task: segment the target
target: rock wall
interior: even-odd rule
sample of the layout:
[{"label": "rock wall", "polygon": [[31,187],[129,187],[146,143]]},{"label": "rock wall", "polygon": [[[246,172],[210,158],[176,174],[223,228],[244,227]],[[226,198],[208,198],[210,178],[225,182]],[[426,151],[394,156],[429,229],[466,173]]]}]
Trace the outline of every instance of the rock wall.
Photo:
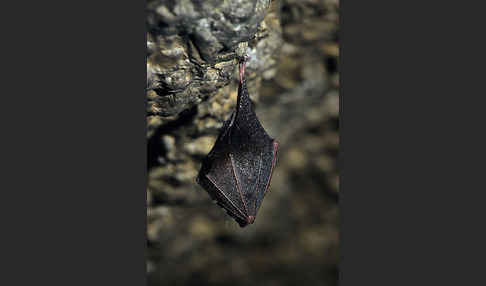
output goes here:
[{"label": "rock wall", "polygon": [[[147,123],[149,183],[147,192],[148,218],[148,256],[147,267],[150,285],[303,285],[336,285],[339,256],[339,170],[337,162],[339,139],[338,4],[336,0],[216,1],[176,0],[170,1],[148,1],[147,36]],[[261,122],[270,135],[280,142],[277,164],[268,195],[264,200],[255,224],[242,229],[217,206],[212,203],[207,193],[195,183],[201,160],[210,150],[223,123],[234,109],[236,103],[237,83],[236,69],[237,57],[246,53],[249,57],[247,68],[249,90]]]}]

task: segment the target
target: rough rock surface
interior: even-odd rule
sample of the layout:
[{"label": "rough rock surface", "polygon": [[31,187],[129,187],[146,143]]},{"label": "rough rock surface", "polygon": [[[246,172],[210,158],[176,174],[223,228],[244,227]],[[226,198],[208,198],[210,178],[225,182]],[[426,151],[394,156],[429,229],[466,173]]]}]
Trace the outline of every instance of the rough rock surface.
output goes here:
[{"label": "rough rock surface", "polygon": [[[147,193],[148,217],[147,233],[149,249],[147,267],[150,285],[275,285],[336,285],[339,256],[339,172],[337,161],[339,142],[339,76],[337,67],[338,55],[338,0],[218,1],[181,1],[149,1],[147,57],[148,139],[149,180]],[[242,229],[217,206],[212,204],[209,195],[195,183],[201,160],[210,150],[223,123],[235,108],[237,91],[236,56],[245,53],[250,57],[247,68],[250,93],[260,120],[269,134],[280,142],[277,164],[270,188],[254,225]]]},{"label": "rough rock surface", "polygon": [[[243,43],[250,44],[249,48],[251,59],[254,63],[250,68],[268,68],[272,66],[268,59],[278,45],[278,41],[271,39],[263,50],[261,46],[253,54],[251,50],[256,48],[261,39],[269,35],[269,30],[262,22],[268,11],[270,0],[233,0],[229,1],[213,0],[181,0],[179,1],[149,1],[148,5],[147,66],[148,113],[163,116],[175,115],[214,95],[217,90],[230,83],[233,75],[238,45]],[[247,50],[240,51],[241,55]]]}]

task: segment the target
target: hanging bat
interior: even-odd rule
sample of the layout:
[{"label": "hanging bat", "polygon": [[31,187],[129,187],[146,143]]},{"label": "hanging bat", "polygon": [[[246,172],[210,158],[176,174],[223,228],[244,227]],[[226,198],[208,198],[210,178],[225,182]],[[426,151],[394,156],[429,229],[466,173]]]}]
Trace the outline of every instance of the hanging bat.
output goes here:
[{"label": "hanging bat", "polygon": [[221,207],[242,227],[254,223],[258,211],[269,186],[276,161],[276,155],[279,143],[268,135],[259,121],[253,108],[246,85],[245,72],[245,59],[239,62],[239,74],[240,78],[236,109],[231,116],[224,124],[220,133],[211,151],[203,161],[197,180],[198,182]]}]

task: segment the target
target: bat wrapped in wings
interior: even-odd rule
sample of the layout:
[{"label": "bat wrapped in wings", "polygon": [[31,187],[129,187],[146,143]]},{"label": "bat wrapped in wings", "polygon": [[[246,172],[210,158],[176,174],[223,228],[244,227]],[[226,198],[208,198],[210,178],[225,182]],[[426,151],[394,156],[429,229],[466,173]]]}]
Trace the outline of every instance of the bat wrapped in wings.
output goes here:
[{"label": "bat wrapped in wings", "polygon": [[240,78],[236,109],[231,116],[224,124],[220,133],[211,151],[203,161],[197,180],[198,182],[221,207],[242,227],[254,223],[257,213],[268,190],[276,160],[276,155],[279,143],[268,135],[259,121],[253,108],[246,85],[245,72],[245,60],[239,63]]}]

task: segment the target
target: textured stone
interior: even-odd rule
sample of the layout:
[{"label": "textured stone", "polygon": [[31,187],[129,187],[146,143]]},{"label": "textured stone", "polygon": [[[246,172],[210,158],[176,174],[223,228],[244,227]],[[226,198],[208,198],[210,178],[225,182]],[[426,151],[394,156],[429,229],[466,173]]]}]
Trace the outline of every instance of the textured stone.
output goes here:
[{"label": "textured stone", "polygon": [[[339,261],[339,172],[337,160],[339,149],[339,76],[337,63],[339,55],[338,1],[332,0],[222,1],[175,1],[149,1],[147,75],[147,135],[149,143],[148,213],[149,261],[150,266],[149,285],[300,285],[337,285],[337,265]],[[248,54],[248,81],[250,93],[260,120],[269,134],[280,142],[278,159],[270,188],[254,225],[242,229],[218,207],[214,205],[206,192],[194,182],[201,161],[216,138],[224,121],[235,108],[237,88],[236,57]],[[264,16],[253,31],[253,24],[260,12]],[[216,27],[225,33],[216,32]]]},{"label": "textured stone", "polygon": [[[179,1],[149,1],[147,24],[148,29],[147,42],[147,92],[153,91],[148,97],[147,113],[161,116],[173,116],[215,95],[217,90],[230,83],[237,62],[236,58],[245,53],[250,53],[249,69],[260,73],[272,66],[275,67],[275,60],[271,58],[280,44],[278,17],[268,17],[268,25],[263,21],[271,5],[269,0],[232,0],[228,1],[214,0],[183,0]],[[267,76],[272,76],[271,72],[266,72]]]}]

